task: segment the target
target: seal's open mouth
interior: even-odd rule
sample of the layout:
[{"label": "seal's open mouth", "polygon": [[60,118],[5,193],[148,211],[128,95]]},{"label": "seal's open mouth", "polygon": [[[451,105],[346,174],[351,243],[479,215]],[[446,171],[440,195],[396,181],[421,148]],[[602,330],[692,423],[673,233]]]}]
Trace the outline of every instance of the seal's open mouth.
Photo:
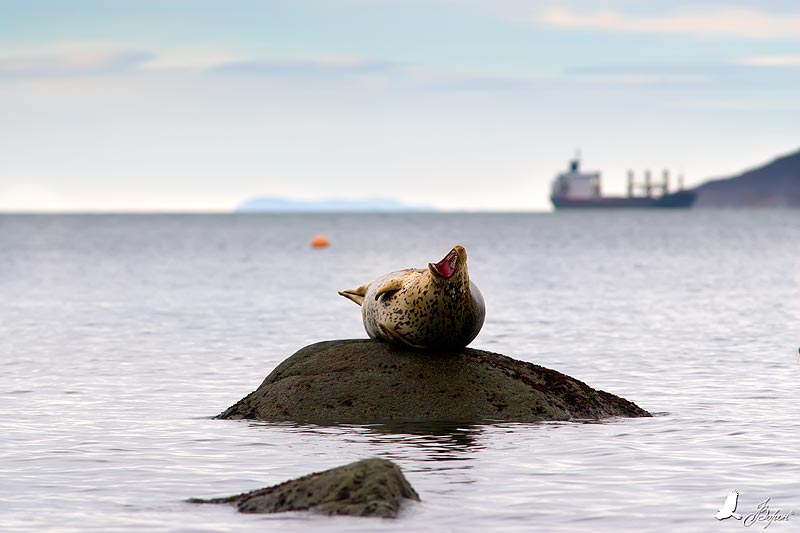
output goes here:
[{"label": "seal's open mouth", "polygon": [[435,264],[429,264],[430,269],[445,279],[449,279],[455,272],[458,259],[458,255],[455,249],[449,252],[441,261]]}]

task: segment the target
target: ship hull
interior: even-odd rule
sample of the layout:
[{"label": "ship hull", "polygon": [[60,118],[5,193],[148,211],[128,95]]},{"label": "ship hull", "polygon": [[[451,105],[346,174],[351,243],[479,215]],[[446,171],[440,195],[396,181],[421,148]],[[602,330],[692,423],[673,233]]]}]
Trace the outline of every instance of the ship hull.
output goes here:
[{"label": "ship hull", "polygon": [[670,194],[655,198],[641,197],[606,197],[591,199],[572,199],[556,196],[550,197],[555,209],[610,208],[688,208],[692,206],[696,198],[696,193],[689,191],[681,191],[676,193]]}]

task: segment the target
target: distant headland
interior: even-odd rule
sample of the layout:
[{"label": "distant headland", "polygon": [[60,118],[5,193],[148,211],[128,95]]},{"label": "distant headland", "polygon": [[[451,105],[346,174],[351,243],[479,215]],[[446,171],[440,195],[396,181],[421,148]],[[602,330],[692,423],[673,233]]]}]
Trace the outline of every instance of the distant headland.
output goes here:
[{"label": "distant headland", "polygon": [[728,208],[751,207],[800,207],[800,150],[793,153],[780,157],[762,166],[751,169],[732,177],[710,180],[694,189],[697,193],[696,207],[715,207]]},{"label": "distant headland", "polygon": [[338,212],[344,213],[349,212],[356,212],[360,213],[373,212],[432,212],[437,210],[429,205],[405,203],[395,199],[379,198],[355,199],[323,199],[315,200],[293,199],[282,197],[257,197],[245,201],[236,208],[236,213],[255,213],[260,212],[283,213],[310,213],[321,212],[325,213]]}]

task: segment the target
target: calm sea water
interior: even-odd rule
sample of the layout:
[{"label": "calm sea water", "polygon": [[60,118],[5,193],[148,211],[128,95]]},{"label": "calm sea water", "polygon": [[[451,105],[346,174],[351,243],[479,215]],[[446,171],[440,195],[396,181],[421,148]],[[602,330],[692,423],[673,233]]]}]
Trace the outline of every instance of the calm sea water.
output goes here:
[{"label": "calm sea water", "polygon": [[[105,532],[274,531],[737,531],[744,523],[713,519],[730,489],[740,490],[739,512],[746,515],[769,497],[771,511],[795,512],[769,531],[800,531],[800,361],[800,211],[591,212],[518,215],[432,215],[0,216],[0,532]],[[386,272],[438,260],[457,242],[468,248],[470,273],[487,301],[487,321],[474,346],[551,367],[638,403],[658,416],[593,423],[325,427],[209,419],[252,390],[282,360],[309,342],[365,336],[357,306],[335,294]],[[312,514],[242,515],[225,506],[193,506],[185,498],[226,495],[265,486],[371,455],[396,460],[424,501],[406,506],[398,521],[320,517]],[[329,249],[312,250],[308,241],[321,232],[333,242]]]}]

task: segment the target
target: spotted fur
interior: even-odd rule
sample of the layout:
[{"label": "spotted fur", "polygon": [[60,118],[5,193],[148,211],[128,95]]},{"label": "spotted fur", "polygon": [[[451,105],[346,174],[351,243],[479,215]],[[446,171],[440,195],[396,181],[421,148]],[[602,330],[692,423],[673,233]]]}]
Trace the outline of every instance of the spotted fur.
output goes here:
[{"label": "spotted fur", "polygon": [[466,346],[478,335],[485,319],[485,304],[479,289],[470,281],[467,268],[466,251],[463,247],[457,246],[452,249],[458,256],[455,271],[448,280],[437,273],[433,265],[426,269],[409,269],[392,272],[356,289],[338,293],[361,305],[364,325],[369,337],[420,348],[460,348]]}]

